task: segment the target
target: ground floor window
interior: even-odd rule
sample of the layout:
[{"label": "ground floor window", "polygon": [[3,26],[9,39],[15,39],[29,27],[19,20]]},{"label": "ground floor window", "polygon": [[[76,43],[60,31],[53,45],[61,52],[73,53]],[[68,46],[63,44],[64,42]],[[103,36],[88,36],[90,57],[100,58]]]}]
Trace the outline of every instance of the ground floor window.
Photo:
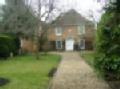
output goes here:
[{"label": "ground floor window", "polygon": [[57,40],[56,43],[56,49],[62,49],[62,41],[61,40]]},{"label": "ground floor window", "polygon": [[85,49],[85,40],[83,39],[81,39],[78,44],[78,48],[81,49]]}]

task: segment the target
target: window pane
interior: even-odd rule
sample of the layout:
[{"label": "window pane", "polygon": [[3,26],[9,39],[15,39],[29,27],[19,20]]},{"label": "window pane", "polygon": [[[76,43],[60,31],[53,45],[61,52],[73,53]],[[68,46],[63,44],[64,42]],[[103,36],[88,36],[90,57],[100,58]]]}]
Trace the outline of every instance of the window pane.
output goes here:
[{"label": "window pane", "polygon": [[58,41],[58,48],[61,48],[61,41]]},{"label": "window pane", "polygon": [[85,49],[85,40],[83,39],[82,38],[78,44],[79,45],[79,49]]},{"label": "window pane", "polygon": [[80,35],[85,33],[85,26],[83,25],[81,25],[77,27],[78,33]]},{"label": "window pane", "polygon": [[62,41],[56,41],[56,47],[57,49],[61,49],[62,47]]},{"label": "window pane", "polygon": [[58,28],[55,28],[55,31],[56,35],[62,35],[62,30],[59,26]]}]

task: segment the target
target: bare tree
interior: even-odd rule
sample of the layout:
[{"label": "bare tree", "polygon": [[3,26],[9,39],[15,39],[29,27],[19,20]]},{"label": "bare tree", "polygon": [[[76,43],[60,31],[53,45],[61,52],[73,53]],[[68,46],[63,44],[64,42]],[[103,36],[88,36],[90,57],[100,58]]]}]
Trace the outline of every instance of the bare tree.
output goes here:
[{"label": "bare tree", "polygon": [[[34,33],[34,41],[36,45],[37,50],[36,51],[36,58],[39,59],[39,45],[40,47],[39,43],[39,39],[41,39],[43,35],[43,33],[44,35],[46,31],[47,30],[43,29],[43,24],[44,26],[43,21],[45,22],[49,22],[50,20],[50,15],[51,17],[53,13],[54,14],[55,11],[57,11],[56,5],[56,1],[54,0],[34,0],[35,4],[33,5],[31,6],[33,6],[34,14],[38,19],[37,26]],[[32,2],[30,0],[27,1]]]},{"label": "bare tree", "polygon": [[97,29],[97,25],[96,16],[95,16],[93,11],[91,10],[89,10],[89,15],[88,13],[90,20],[91,18],[94,24],[95,28],[96,29]]}]

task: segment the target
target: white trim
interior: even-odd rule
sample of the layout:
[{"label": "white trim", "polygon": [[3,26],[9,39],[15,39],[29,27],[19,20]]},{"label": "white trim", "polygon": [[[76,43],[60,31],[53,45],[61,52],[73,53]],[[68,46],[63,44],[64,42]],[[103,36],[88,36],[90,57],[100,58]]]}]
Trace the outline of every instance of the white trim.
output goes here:
[{"label": "white trim", "polygon": [[78,26],[77,25],[77,29],[78,35],[82,35],[85,34],[85,26],[86,25],[82,24]]},{"label": "white trim", "polygon": [[55,31],[56,36],[61,36],[62,34],[62,28],[61,27],[57,27],[56,26]]}]

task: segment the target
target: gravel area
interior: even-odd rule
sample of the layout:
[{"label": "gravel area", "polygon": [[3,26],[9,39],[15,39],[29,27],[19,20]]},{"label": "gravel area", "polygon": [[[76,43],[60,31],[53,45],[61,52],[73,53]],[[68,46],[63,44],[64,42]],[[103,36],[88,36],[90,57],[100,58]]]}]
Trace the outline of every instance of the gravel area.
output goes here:
[{"label": "gravel area", "polygon": [[56,53],[61,55],[62,56],[62,60],[58,68],[57,72],[54,77],[50,84],[50,85],[49,89],[110,89],[109,85],[103,80],[97,77],[92,68],[86,63],[82,59],[79,54],[80,53],[74,52],[56,52]]}]

